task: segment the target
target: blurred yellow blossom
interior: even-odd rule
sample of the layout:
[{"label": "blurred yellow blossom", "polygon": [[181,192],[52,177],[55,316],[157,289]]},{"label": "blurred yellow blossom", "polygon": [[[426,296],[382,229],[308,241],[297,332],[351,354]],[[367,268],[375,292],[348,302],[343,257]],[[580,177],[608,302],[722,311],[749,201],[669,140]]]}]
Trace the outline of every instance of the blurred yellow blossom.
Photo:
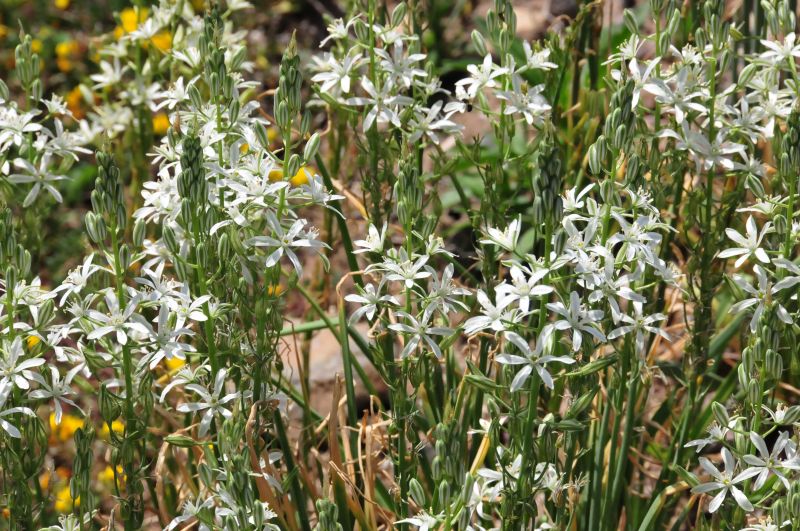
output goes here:
[{"label": "blurred yellow blossom", "polygon": [[39,337],[35,335],[27,336],[26,343],[29,349],[32,349],[38,345],[41,341]]},{"label": "blurred yellow blossom", "polygon": [[[69,485],[66,485],[58,490],[55,495],[54,507],[57,512],[64,513],[70,513],[73,509],[73,500],[70,491]],[[80,505],[80,497],[74,500],[74,505]]]},{"label": "blurred yellow blossom", "polygon": [[156,48],[163,52],[167,51],[171,48],[172,44],[172,34],[168,30],[164,30],[159,32],[151,38],[151,41]]},{"label": "blurred yellow blossom", "polygon": [[[313,168],[306,166],[301,166],[299,170],[294,175],[290,180],[291,184],[295,186],[300,186],[308,183],[314,172]],[[279,181],[283,179],[283,169],[274,169],[269,172],[268,177],[270,181],[275,182]]]},{"label": "blurred yellow blossom", "polygon": [[76,86],[66,95],[65,99],[67,107],[72,113],[75,118],[79,120],[85,117],[86,113],[85,114],[84,103],[85,101],[80,86]]},{"label": "blurred yellow blossom", "polygon": [[55,414],[51,413],[49,418],[49,422],[52,438],[61,442],[63,442],[72,439],[76,430],[84,426],[84,420],[76,416],[66,413],[62,415],[61,423],[57,425],[56,421]]},{"label": "blurred yellow blossom", "polygon": [[174,372],[186,365],[185,360],[175,357],[170,358],[165,358],[165,364],[167,368],[170,372]]},{"label": "blurred yellow blossom", "polygon": [[[111,424],[111,428],[115,433],[120,434],[124,433],[125,426],[122,422],[118,420],[114,420]],[[101,439],[108,440],[109,438],[110,432],[108,424],[104,422],[100,428],[99,435]]]},{"label": "blurred yellow blossom", "polygon": [[54,3],[56,8],[63,10],[65,10],[69,7],[70,3],[70,0],[55,0]]},{"label": "blurred yellow blossom", "polygon": [[42,41],[39,39],[33,39],[31,42],[31,49],[33,52],[38,54],[42,51],[43,45]]},{"label": "blurred yellow blossom", "polygon": [[[103,470],[98,473],[98,479],[99,481],[108,485],[114,485],[114,470],[111,465],[107,465]],[[125,478],[122,467],[118,465],[116,468],[118,477],[122,480]]]},{"label": "blurred yellow blossom", "polygon": [[153,130],[154,134],[161,136],[165,134],[168,130],[170,126],[170,122],[168,116],[164,113],[158,113],[153,116],[152,122]]},{"label": "blurred yellow blossom", "polygon": [[120,25],[115,28],[114,34],[117,39],[136,30],[139,25],[147,20],[149,13],[148,8],[138,8],[138,18],[137,15],[137,8],[126,8],[119,13]]},{"label": "blurred yellow blossom", "polygon": [[55,48],[56,58],[56,63],[59,70],[66,73],[71,71],[74,67],[73,60],[79,57],[80,51],[80,47],[77,41],[72,40],[68,40],[57,43]]}]

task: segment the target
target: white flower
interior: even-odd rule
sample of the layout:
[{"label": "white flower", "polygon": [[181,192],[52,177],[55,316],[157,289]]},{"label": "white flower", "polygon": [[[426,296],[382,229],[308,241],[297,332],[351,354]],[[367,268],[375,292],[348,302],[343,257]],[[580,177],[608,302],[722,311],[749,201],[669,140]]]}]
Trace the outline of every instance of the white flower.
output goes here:
[{"label": "white flower", "polygon": [[535,370],[547,388],[553,389],[554,385],[552,377],[545,367],[549,362],[558,362],[568,364],[576,363],[574,359],[564,356],[542,356],[542,351],[552,332],[553,328],[547,328],[537,340],[535,349],[531,350],[529,343],[516,333],[508,331],[504,333],[505,338],[522,352],[524,356],[502,353],[495,356],[495,361],[501,364],[516,365],[525,365],[516,375],[511,382],[510,391],[515,392],[522,388],[532,372]]},{"label": "white flower", "polygon": [[63,414],[62,403],[70,405],[80,410],[76,403],[67,397],[76,393],[69,387],[73,378],[82,366],[77,366],[69,371],[63,380],[57,368],[51,365],[50,367],[51,379],[49,382],[38,373],[33,373],[33,379],[39,384],[40,388],[28,394],[31,399],[53,399],[55,410],[55,420],[56,424],[60,424]]},{"label": "white flower", "polygon": [[744,235],[733,229],[729,228],[725,230],[727,237],[735,242],[740,247],[726,249],[719,253],[719,258],[726,258],[739,256],[734,265],[737,268],[741,266],[747,258],[753,256],[763,263],[770,264],[770,259],[766,252],[760,246],[764,236],[772,231],[770,222],[766,223],[759,233],[754,217],[749,216],[746,223],[746,231]]},{"label": "white flower", "polygon": [[653,326],[654,324],[666,319],[666,315],[659,313],[646,316],[642,315],[643,304],[639,302],[633,302],[634,315],[621,314],[620,319],[624,324],[613,330],[607,336],[608,340],[612,340],[635,331],[635,343],[637,352],[644,356],[645,340],[645,333],[655,334],[659,335],[668,341],[671,341],[671,336],[665,331],[658,326]]},{"label": "white flower", "polygon": [[753,475],[758,474],[752,489],[758,490],[763,486],[771,473],[778,477],[788,491],[790,485],[788,480],[780,469],[785,468],[800,470],[800,465],[797,461],[787,460],[782,460],[779,456],[790,443],[789,432],[781,432],[774,444],[771,452],[769,451],[763,438],[759,434],[750,431],[750,439],[757,450],[760,456],[750,455],[744,455],[743,460],[752,467],[747,471],[753,471]]},{"label": "white flower", "polygon": [[87,284],[93,273],[102,268],[92,263],[94,254],[90,254],[84,260],[82,265],[70,271],[62,284],[55,289],[53,293],[64,292],[60,301],[59,305],[63,306],[67,298],[71,294],[79,295],[82,290]]},{"label": "white flower", "polygon": [[361,248],[353,251],[354,254],[367,253],[365,252],[380,253],[383,251],[387,227],[385,223],[380,231],[371,223],[368,228],[368,233],[366,238],[362,240],[357,240],[353,242],[355,246]]},{"label": "white flower", "polygon": [[313,231],[304,231],[307,221],[303,219],[298,219],[294,221],[288,230],[284,230],[277,218],[270,211],[269,216],[272,220],[272,226],[276,237],[264,236],[258,236],[251,238],[244,243],[256,247],[270,247],[275,249],[265,258],[265,267],[272,267],[285,255],[289,258],[298,276],[302,276],[302,265],[294,250],[300,248],[309,248],[313,249],[328,248],[327,244],[316,239],[317,234]]},{"label": "white flower", "polygon": [[121,345],[126,345],[129,339],[128,332],[135,331],[143,334],[147,334],[147,329],[142,323],[137,320],[133,320],[133,317],[138,317],[138,315],[134,315],[139,303],[138,298],[132,298],[128,303],[124,311],[120,309],[119,302],[116,295],[112,290],[108,290],[105,296],[105,300],[109,315],[95,310],[88,311],[88,316],[98,325],[87,335],[87,339],[92,340],[98,339],[110,333],[115,333],[116,340]]},{"label": "white flower", "polygon": [[483,88],[493,88],[497,86],[496,78],[509,72],[506,68],[499,67],[493,63],[492,54],[487,54],[484,58],[483,62],[480,66],[476,65],[468,65],[467,70],[471,76],[456,82],[457,95],[459,99],[474,99]]},{"label": "white flower", "polygon": [[416,516],[396,521],[395,524],[401,524],[405,523],[417,527],[418,531],[429,531],[432,529],[436,529],[439,527],[440,517],[429,515],[423,511],[417,514]]},{"label": "white flower", "polygon": [[378,309],[383,303],[390,304],[397,306],[399,303],[396,298],[390,295],[380,295],[380,286],[377,291],[373,284],[367,284],[360,290],[361,294],[349,294],[344,299],[349,302],[357,303],[363,305],[350,316],[349,322],[351,325],[365,315],[369,321],[373,320]]},{"label": "white flower", "polygon": [[13,388],[13,384],[7,380],[5,381],[0,381],[0,427],[10,436],[16,438],[21,438],[21,434],[18,429],[3,418],[10,415],[23,414],[33,417],[35,414],[30,408],[24,407],[12,407],[4,410],[4,408]]},{"label": "white flower", "polygon": [[786,34],[782,43],[769,40],[761,40],[761,44],[768,49],[760,54],[760,59],[772,65],[777,65],[790,58],[800,58],[800,44],[796,44],[796,34],[793,32]]},{"label": "white flower", "polygon": [[115,56],[113,64],[106,61],[101,61],[100,66],[101,73],[91,75],[90,78],[96,83],[93,87],[94,90],[99,90],[108,87],[113,87],[121,84],[123,76],[127,70],[127,66],[123,67],[120,63],[119,58]]},{"label": "white flower", "polygon": [[521,114],[529,125],[541,125],[549,115],[551,107],[547,101],[541,94],[545,85],[537,85],[533,87],[527,87],[527,85],[523,85],[520,77],[516,75],[512,77],[512,89],[508,91],[498,91],[496,97],[506,102],[504,111],[504,115]]},{"label": "white flower", "polygon": [[523,41],[523,47],[526,60],[525,68],[532,69],[549,70],[558,68],[558,65],[548,60],[552,50],[546,48],[536,52],[533,51],[529,42],[527,41]]},{"label": "white flower", "polygon": [[493,304],[485,292],[479,290],[477,293],[477,299],[482,308],[481,311],[482,315],[470,318],[464,324],[464,332],[468,335],[472,335],[480,331],[488,329],[497,332],[506,330],[506,323],[515,323],[519,318],[519,312],[515,309],[509,307],[517,300],[512,296],[503,296],[498,293],[497,303]]},{"label": "white flower", "polygon": [[29,381],[33,379],[33,373],[29,370],[42,365],[46,362],[44,358],[33,358],[26,360],[22,359],[24,355],[21,336],[16,336],[10,345],[5,341],[0,358],[0,387],[8,382],[23,390],[27,390],[30,386]]},{"label": "white flower", "polygon": [[368,78],[361,78],[361,86],[369,97],[356,97],[348,99],[347,104],[353,105],[370,107],[363,121],[363,131],[369,131],[374,122],[379,125],[390,123],[398,128],[402,126],[399,116],[395,107],[404,107],[414,102],[410,97],[395,94],[395,87],[389,82],[383,83],[379,91]]},{"label": "white flower", "polygon": [[577,292],[573,291],[570,294],[570,300],[569,307],[565,306],[562,302],[548,303],[547,308],[552,311],[563,317],[563,319],[555,321],[551,326],[558,330],[572,330],[572,347],[574,351],[578,351],[582,344],[582,334],[586,333],[601,342],[606,340],[605,335],[596,327],[595,323],[603,318],[603,312],[599,310],[586,310],[582,304],[579,296]]},{"label": "white flower", "polygon": [[735,485],[757,474],[752,468],[742,472],[735,477],[733,475],[736,465],[734,457],[727,448],[723,448],[722,453],[724,464],[724,472],[720,472],[706,457],[700,457],[700,463],[704,470],[712,476],[712,481],[695,486],[692,490],[693,493],[706,493],[719,490],[712,500],[709,505],[709,510],[712,514],[718,510],[728,493],[732,494],[738,505],[747,512],[753,511],[754,507],[745,494],[739,489]]},{"label": "white flower", "polygon": [[[756,306],[750,322],[750,328],[751,332],[755,332],[759,321],[768,301],[778,291],[775,285],[770,287],[766,271],[760,265],[756,265],[752,268],[756,275],[757,287],[752,286],[746,278],[740,275],[735,275],[733,278],[734,282],[743,290],[753,296],[734,304],[731,308],[731,313],[738,313],[753,306]],[[793,322],[787,310],[779,303],[773,300],[772,303],[775,307],[777,317],[783,322],[787,324],[792,324]]]},{"label": "white flower", "polygon": [[515,264],[510,269],[509,273],[512,280],[511,284],[504,282],[494,288],[500,297],[508,296],[519,302],[519,310],[527,314],[530,308],[530,302],[534,298],[549,294],[554,291],[554,287],[538,283],[550,272],[545,268],[533,270],[523,270],[520,266]]},{"label": "white flower", "polygon": [[420,321],[405,312],[397,312],[397,315],[407,321],[409,324],[401,323],[391,324],[388,328],[392,330],[410,335],[401,354],[401,357],[406,357],[411,354],[420,346],[427,344],[429,348],[433,351],[437,358],[442,358],[442,353],[437,343],[431,336],[435,335],[444,336],[452,334],[453,330],[449,328],[443,327],[428,326],[427,318],[424,314]]},{"label": "white flower", "polygon": [[487,235],[485,239],[480,240],[480,243],[488,245],[495,245],[509,252],[514,252],[517,246],[518,239],[520,234],[520,219],[518,218],[511,222],[505,230],[500,230],[496,228],[488,227],[486,229]]},{"label": "white flower", "polygon": [[221,415],[228,419],[233,417],[232,411],[224,406],[229,402],[238,398],[240,394],[238,391],[222,396],[227,370],[221,368],[216,374],[212,391],[210,392],[205,388],[198,384],[189,384],[185,386],[185,389],[193,392],[200,396],[201,401],[197,402],[183,403],[177,406],[177,411],[185,413],[192,412],[205,411],[202,418],[199,428],[199,436],[203,437],[208,433],[211,423],[216,415]]},{"label": "white flower", "polygon": [[329,93],[334,95],[343,94],[349,94],[351,89],[351,83],[354,76],[358,74],[358,69],[364,61],[364,57],[355,50],[351,50],[344,58],[340,60],[329,54],[326,61],[320,65],[324,70],[318,73],[312,77],[312,82],[321,83],[319,90],[324,93]]},{"label": "white flower", "polygon": [[51,173],[50,168],[51,153],[44,153],[39,162],[38,168],[32,164],[27,160],[20,158],[14,159],[14,166],[25,171],[27,173],[13,174],[8,177],[9,181],[15,183],[34,183],[34,185],[25,198],[23,203],[23,207],[28,207],[33,203],[43,187],[57,202],[62,203],[62,197],[59,191],[52,183],[66,179],[67,176]]}]

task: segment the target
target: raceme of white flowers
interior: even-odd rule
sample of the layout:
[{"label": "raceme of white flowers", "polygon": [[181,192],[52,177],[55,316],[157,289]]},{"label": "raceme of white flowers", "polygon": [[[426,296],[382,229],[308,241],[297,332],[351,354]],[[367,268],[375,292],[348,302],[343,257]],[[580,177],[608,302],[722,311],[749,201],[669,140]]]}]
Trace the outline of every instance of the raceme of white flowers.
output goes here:
[{"label": "raceme of white flowers", "polygon": [[[137,30],[103,46],[93,88],[109,90],[74,131],[66,131],[60,118],[71,114],[58,96],[45,100],[33,75],[21,76],[27,100],[21,107],[0,84],[0,176],[23,192],[22,208],[48,199],[62,201],[59,184],[81,155],[139,124],[138,109],[168,111],[172,128],[150,155],[157,179],[142,183],[142,206],[128,217],[113,156],[98,156],[100,172],[86,228],[96,250],[52,290],[30,273],[30,258],[17,248],[9,212],[3,220],[0,386],[0,428],[7,438],[21,439],[24,421],[44,406],[60,424],[65,408],[82,413],[79,382],[102,382],[104,422],[122,417],[135,432],[134,405],[150,412],[155,406],[190,415],[197,438],[216,437],[227,419],[246,419],[257,402],[270,401],[285,415],[287,396],[247,368],[278,339],[255,332],[282,321],[264,308],[247,308],[257,295],[275,294],[279,281],[296,282],[309,262],[329,248],[306,215],[315,208],[338,212],[336,196],[313,170],[301,185],[284,178],[313,163],[319,141],[302,123],[296,57],[287,52],[277,106],[273,124],[261,115],[259,102],[242,96],[258,85],[249,80],[243,33],[235,31],[227,15],[247,5],[233,2],[225,16],[201,16],[163,0]],[[668,319],[646,295],[656,286],[682,291],[688,289],[673,265],[658,257],[671,228],[645,188],[609,181],[559,191],[561,212],[534,230],[545,239],[544,253],[525,243],[529,219],[480,228],[479,245],[492,250],[498,279],[471,290],[456,280],[457,258],[434,232],[405,234],[386,224],[371,224],[354,252],[364,258],[363,281],[344,297],[352,309],[348,322],[368,321],[370,339],[389,336],[402,362],[450,363],[453,346],[484,343],[492,361],[485,371],[514,395],[568,378],[572,369],[603,359],[617,360],[623,347],[637,355],[632,371],[641,380],[658,373],[652,356],[660,343],[672,341]],[[795,146],[800,138],[800,122],[792,110],[800,90],[794,58],[800,57],[793,27],[761,43],[761,51],[746,56],[748,65],[734,83],[707,65],[729,61],[730,42],[664,47],[660,57],[641,59],[645,40],[634,34],[609,61],[616,90],[628,92],[631,112],[650,127],[649,136],[684,152],[699,173],[718,170],[747,172],[747,186],[757,201],[735,211],[719,263],[732,259],[731,287],[738,296],[729,311],[747,314],[748,344],[737,371],[740,384],[761,416],[728,415],[728,407],[718,404],[708,438],[689,442],[702,455],[692,492],[711,495],[708,512],[738,508],[758,516],[783,505],[800,474],[797,434],[789,427],[800,419],[800,410],[770,399],[756,378],[779,380],[782,367],[766,323],[794,324],[800,268],[796,262],[798,178],[783,195],[765,195],[761,181],[770,171],[757,158],[757,146],[786,127]],[[431,72],[417,37],[406,32],[401,9],[385,26],[358,18],[334,21],[311,68],[319,105],[327,105],[359,116],[361,134],[401,132],[405,141],[441,145],[444,138],[460,136],[457,116],[469,112],[510,117],[515,125],[545,136],[552,110],[543,85],[528,86],[524,73],[558,74],[548,49],[524,44],[524,62],[501,56],[499,65],[486,49],[449,94]],[[454,524],[457,518],[469,530],[502,518],[503,497],[520,482],[548,498],[580,490],[585,483],[567,478],[560,458],[535,464],[501,444],[494,449],[493,468],[478,466],[447,514],[433,514],[417,499],[418,512],[398,521],[426,530]],[[169,524],[170,530],[195,517],[207,525],[270,529],[277,515],[266,502],[243,504],[246,495],[235,490],[237,474],[268,475],[226,446],[222,457],[202,471],[200,491],[185,495],[182,513]],[[160,61],[133,59],[132,49],[167,26],[175,29],[172,48]],[[291,138],[293,127],[306,128],[298,141],[274,150],[266,134],[272,124]],[[477,439],[503,431],[505,419],[492,417],[487,407]],[[595,169],[602,152],[619,148],[616,138],[594,145],[587,164]],[[37,65],[28,40],[17,50],[18,69]],[[140,474],[141,457],[120,462],[131,479]],[[537,514],[542,529],[552,528],[548,514]],[[173,360],[188,363],[179,370],[164,369]],[[543,434],[555,414],[538,424]]]}]

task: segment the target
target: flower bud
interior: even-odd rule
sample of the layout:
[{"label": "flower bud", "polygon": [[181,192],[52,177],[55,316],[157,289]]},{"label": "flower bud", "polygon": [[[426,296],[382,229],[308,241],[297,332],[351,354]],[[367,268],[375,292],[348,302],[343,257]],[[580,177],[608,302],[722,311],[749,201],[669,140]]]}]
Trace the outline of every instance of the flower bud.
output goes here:
[{"label": "flower bud", "polygon": [[471,39],[474,46],[479,56],[484,57],[488,54],[486,43],[484,38],[482,34],[476,29],[471,32]]},{"label": "flower bud", "polygon": [[141,218],[135,221],[133,232],[133,239],[132,237],[133,245],[137,248],[141,248],[143,244],[145,238],[146,232],[146,225],[145,220]]},{"label": "flower bud", "polygon": [[411,497],[416,504],[421,507],[426,507],[427,505],[426,497],[425,492],[422,486],[416,478],[411,478],[408,486]]},{"label": "flower bud", "polygon": [[314,133],[309,139],[306,144],[304,148],[303,155],[303,160],[305,164],[311,163],[315,157],[318,151],[320,143],[320,137],[319,133]]}]

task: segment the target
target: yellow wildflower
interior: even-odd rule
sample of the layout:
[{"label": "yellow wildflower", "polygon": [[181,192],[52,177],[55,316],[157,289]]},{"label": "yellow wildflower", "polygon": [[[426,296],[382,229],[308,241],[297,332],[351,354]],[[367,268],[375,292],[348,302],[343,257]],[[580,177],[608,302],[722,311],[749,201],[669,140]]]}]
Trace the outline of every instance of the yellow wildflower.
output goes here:
[{"label": "yellow wildflower", "polygon": [[163,30],[153,36],[150,40],[157,49],[163,52],[167,52],[171,48],[172,44],[172,34],[167,30]]},{"label": "yellow wildflower", "polygon": [[74,67],[73,60],[78,57],[80,51],[80,47],[76,41],[72,40],[66,40],[58,43],[55,48],[56,56],[57,56],[56,63],[59,70],[66,73],[71,71]]},{"label": "yellow wildflower", "polygon": [[[290,180],[291,184],[295,186],[300,186],[308,183],[314,172],[313,168],[306,166],[301,166],[299,169]],[[275,182],[283,180],[283,169],[274,169],[269,172],[268,177],[270,181]]]},{"label": "yellow wildflower", "polygon": [[60,9],[61,10],[65,10],[69,7],[70,3],[70,0],[55,0],[54,3],[56,8]]},{"label": "yellow wildflower", "polygon": [[[115,433],[120,434],[124,432],[125,426],[122,422],[118,420],[114,420],[111,424],[111,428]],[[108,424],[104,422],[101,426],[99,433],[100,437],[105,440],[109,440],[110,432]]]},{"label": "yellow wildflower", "polygon": [[119,13],[120,25],[115,28],[114,33],[116,39],[119,39],[123,36],[136,30],[138,26],[147,20],[149,13],[148,8],[138,8],[138,18],[137,15],[137,8],[126,8]]},{"label": "yellow wildflower", "polygon": [[267,138],[269,143],[273,143],[277,140],[279,136],[279,132],[277,128],[273,127],[268,127],[267,130]]},{"label": "yellow wildflower", "polygon": [[64,442],[71,439],[76,431],[84,426],[84,420],[76,416],[66,413],[62,414],[61,424],[56,424],[55,413],[50,414],[49,421],[51,432],[51,437],[61,442]]},{"label": "yellow wildflower", "polygon": [[[64,513],[68,513],[72,512],[73,508],[73,500],[71,495],[69,486],[67,485],[57,490],[55,497],[54,507],[57,512]],[[80,496],[74,502],[76,506],[80,504]]]},{"label": "yellow wildflower", "polygon": [[172,372],[176,371],[186,365],[185,360],[175,357],[170,358],[165,358],[165,364],[168,370]]},{"label": "yellow wildflower", "polygon": [[[98,473],[98,480],[108,485],[114,485],[114,470],[111,465],[107,465],[102,471]],[[117,475],[122,481],[125,478],[122,467],[118,465],[116,469],[117,469]]]},{"label": "yellow wildflower", "polygon": [[72,113],[75,118],[79,120],[85,117],[84,103],[85,101],[80,86],[76,86],[66,95],[65,99],[67,107]]},{"label": "yellow wildflower", "polygon": [[28,349],[32,349],[38,345],[41,341],[41,340],[38,336],[34,335],[31,335],[27,337],[26,342]]},{"label": "yellow wildflower", "polygon": [[161,136],[165,134],[168,130],[170,126],[170,122],[169,119],[165,113],[158,113],[153,116],[152,122],[153,130],[154,134]]},{"label": "yellow wildflower", "polygon": [[35,53],[40,53],[43,47],[43,42],[39,39],[33,39],[31,42],[31,50]]},{"label": "yellow wildflower", "polygon": [[269,285],[267,288],[267,294],[270,296],[275,296],[279,295],[284,291],[284,287],[280,285]]}]

